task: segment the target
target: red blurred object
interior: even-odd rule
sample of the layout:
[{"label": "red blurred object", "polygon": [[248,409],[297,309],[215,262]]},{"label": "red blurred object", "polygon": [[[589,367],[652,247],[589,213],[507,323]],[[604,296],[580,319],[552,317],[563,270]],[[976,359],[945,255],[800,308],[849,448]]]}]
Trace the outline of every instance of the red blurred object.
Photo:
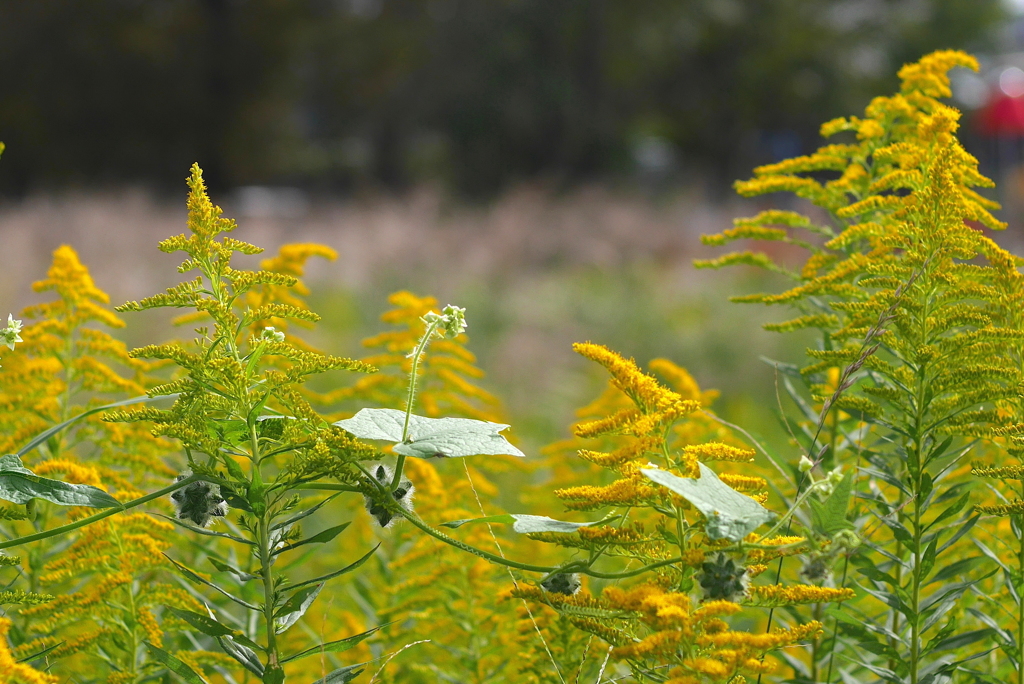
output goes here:
[{"label": "red blurred object", "polygon": [[1011,97],[997,91],[997,93],[980,113],[978,120],[978,125],[981,133],[988,136],[1024,136],[1024,97]]}]

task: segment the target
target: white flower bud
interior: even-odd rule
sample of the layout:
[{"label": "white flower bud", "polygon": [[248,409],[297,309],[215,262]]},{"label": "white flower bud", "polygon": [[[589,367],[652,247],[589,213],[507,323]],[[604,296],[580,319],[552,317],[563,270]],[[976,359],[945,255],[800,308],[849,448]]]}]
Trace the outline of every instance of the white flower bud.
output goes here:
[{"label": "white flower bud", "polygon": [[814,468],[814,462],[809,459],[806,455],[801,457],[799,463],[798,468],[800,472],[804,473],[808,472]]},{"label": "white flower bud", "polygon": [[260,335],[261,340],[272,342],[284,342],[285,338],[284,332],[275,330],[275,327],[270,326],[265,328]]}]

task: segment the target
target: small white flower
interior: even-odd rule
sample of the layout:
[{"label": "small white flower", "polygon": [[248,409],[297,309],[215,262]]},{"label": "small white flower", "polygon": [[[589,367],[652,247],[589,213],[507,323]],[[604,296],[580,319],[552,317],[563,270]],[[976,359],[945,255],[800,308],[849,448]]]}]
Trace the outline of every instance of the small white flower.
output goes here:
[{"label": "small white flower", "polygon": [[15,344],[23,341],[19,334],[22,329],[22,321],[13,319],[13,315],[9,313],[7,326],[0,330],[0,342],[6,345],[9,349],[14,350]]},{"label": "small white flower", "polygon": [[260,338],[262,340],[273,342],[284,342],[285,338],[285,334],[281,331],[277,331],[275,327],[270,326],[265,328],[262,332]]},{"label": "small white flower", "polygon": [[835,485],[839,484],[843,479],[843,475],[841,471],[841,467],[838,467],[832,471],[828,474],[827,478],[830,484]]},{"label": "small white flower", "polygon": [[808,472],[814,468],[814,462],[809,459],[806,455],[801,457],[799,463],[798,468],[800,472],[804,473]]},{"label": "small white flower", "polygon": [[465,309],[449,304],[442,311],[445,322],[446,332],[447,336],[455,337],[464,332],[468,326],[465,317]]}]

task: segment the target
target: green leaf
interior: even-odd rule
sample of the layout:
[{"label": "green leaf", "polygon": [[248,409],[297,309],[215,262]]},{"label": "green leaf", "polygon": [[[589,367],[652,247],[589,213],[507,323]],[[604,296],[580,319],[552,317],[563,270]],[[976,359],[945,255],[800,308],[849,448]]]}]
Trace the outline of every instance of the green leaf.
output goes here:
[{"label": "green leaf", "polygon": [[393,623],[386,623],[362,633],[338,640],[325,643],[305,650],[297,654],[285,658],[280,662],[285,663],[312,655],[316,655],[322,653],[337,653],[346,651],[357,645],[370,636],[384,627]]},{"label": "green leaf", "polygon": [[813,498],[808,499],[812,512],[813,523],[816,531],[830,537],[845,529],[852,529],[853,525],[846,518],[853,489],[853,480],[852,473],[847,472],[823,503]]},{"label": "green leaf", "polygon": [[618,517],[614,516],[600,521],[578,523],[555,520],[549,517],[521,514],[503,514],[471,519],[464,519],[440,523],[441,527],[456,528],[469,523],[491,523],[512,524],[515,532],[524,534],[542,532],[554,532],[571,533],[576,531],[580,528],[605,523]]},{"label": "green leaf", "polygon": [[985,557],[977,556],[963,559],[954,562],[944,567],[935,574],[926,584],[945,581],[961,574],[966,574],[973,570],[975,567],[985,561]]},{"label": "green leaf", "polygon": [[211,637],[232,636],[235,634],[235,630],[224,625],[213,618],[202,614],[187,610],[167,607],[173,614],[189,624],[198,631]]},{"label": "green leaf", "polygon": [[176,674],[189,684],[207,684],[203,678],[183,662],[163,649],[159,648],[148,642],[144,642],[154,659],[164,665],[167,669]]},{"label": "green leaf", "polygon": [[308,516],[313,514],[323,506],[339,495],[337,493],[329,496],[313,506],[309,508],[297,513],[285,520],[272,525],[271,530],[277,530],[291,525]]},{"label": "green leaf", "polygon": [[50,652],[58,648],[66,643],[66,641],[61,641],[51,645],[29,656],[20,659],[16,662],[25,663],[29,663],[44,656]]},{"label": "green leaf", "polygon": [[993,634],[993,630],[988,627],[958,634],[945,639],[941,641],[933,646],[930,645],[929,651],[954,650],[968,645],[989,637]]},{"label": "green leaf", "polygon": [[21,458],[46,441],[51,437],[77,422],[87,417],[107,410],[136,404],[153,402],[165,398],[169,399],[176,398],[179,394],[171,394],[154,397],[146,396],[136,397],[90,409],[48,429],[34,437],[15,454]]},{"label": "green leaf", "polygon": [[37,497],[63,506],[82,506],[96,508],[121,508],[121,503],[102,490],[89,485],[71,484],[38,476],[24,466],[19,455],[10,454],[0,457],[0,499],[19,504],[24,504]]},{"label": "green leaf", "polygon": [[255,652],[251,649],[234,641],[231,636],[224,636],[217,639],[223,650],[250,671],[262,678],[264,671],[264,667]]},{"label": "green leaf", "polygon": [[277,611],[275,615],[275,633],[281,634],[297,622],[313,603],[325,585],[321,583],[303,588],[295,592]]},{"label": "green leaf", "polygon": [[352,522],[347,522],[340,525],[326,529],[311,537],[299,541],[274,551],[272,555],[276,555],[287,552],[304,545],[314,543],[325,543],[331,541],[349,526]]},{"label": "green leaf", "polygon": [[374,409],[364,408],[351,418],[339,421],[333,424],[362,439],[383,440],[395,443],[393,450],[398,454],[423,458],[439,457],[448,458],[478,455],[508,455],[524,457],[523,453],[500,435],[509,425],[462,418],[430,418],[413,415],[409,416],[409,427],[406,441],[402,441],[405,412],[392,409]]},{"label": "green leaf", "polygon": [[198,584],[201,584],[212,588],[236,603],[252,611],[259,611],[258,607],[247,602],[233,595],[211,582],[205,579],[187,567],[175,561],[165,554],[161,554],[166,558],[188,579]]},{"label": "green leaf", "polygon": [[380,543],[360,558],[351,564],[340,569],[326,574],[322,576],[296,584],[291,588],[296,589],[311,584],[320,583],[341,575],[352,571],[358,568],[366,562],[376,551],[380,547]]},{"label": "green leaf", "polygon": [[263,648],[240,632],[224,625],[210,615],[205,615],[191,611],[167,607],[175,615],[186,622],[201,633],[217,638],[222,637],[231,637],[234,641],[252,648],[263,650]]},{"label": "green leaf", "polygon": [[362,665],[366,663],[353,665],[334,670],[325,677],[314,682],[314,684],[346,684],[351,681],[363,671]]},{"label": "green leaf", "polygon": [[211,530],[186,523],[173,517],[157,513],[156,515],[169,521],[178,526],[195,533],[207,536],[221,537],[231,540],[235,542],[253,546],[258,546],[255,542],[239,537],[225,533]]},{"label": "green leaf", "polygon": [[711,540],[724,539],[740,541],[751,532],[776,516],[751,498],[736,491],[721,481],[713,471],[702,463],[699,463],[700,477],[696,479],[679,477],[661,469],[641,469],[642,473],[650,479],[683,497],[697,508],[706,517],[706,533]]},{"label": "green leaf", "polygon": [[258,576],[250,573],[245,572],[228,564],[209,556],[208,560],[219,571],[229,573],[236,577],[237,581],[244,583],[258,578]]}]

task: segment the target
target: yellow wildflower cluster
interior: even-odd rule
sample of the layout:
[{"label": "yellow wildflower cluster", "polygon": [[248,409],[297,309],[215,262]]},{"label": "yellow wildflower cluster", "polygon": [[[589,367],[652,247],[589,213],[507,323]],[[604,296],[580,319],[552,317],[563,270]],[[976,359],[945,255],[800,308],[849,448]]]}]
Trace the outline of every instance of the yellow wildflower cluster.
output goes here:
[{"label": "yellow wildflower cluster", "polygon": [[24,663],[19,661],[7,646],[7,637],[12,625],[11,619],[0,617],[0,684],[56,684],[60,681],[57,676],[41,672]]}]

